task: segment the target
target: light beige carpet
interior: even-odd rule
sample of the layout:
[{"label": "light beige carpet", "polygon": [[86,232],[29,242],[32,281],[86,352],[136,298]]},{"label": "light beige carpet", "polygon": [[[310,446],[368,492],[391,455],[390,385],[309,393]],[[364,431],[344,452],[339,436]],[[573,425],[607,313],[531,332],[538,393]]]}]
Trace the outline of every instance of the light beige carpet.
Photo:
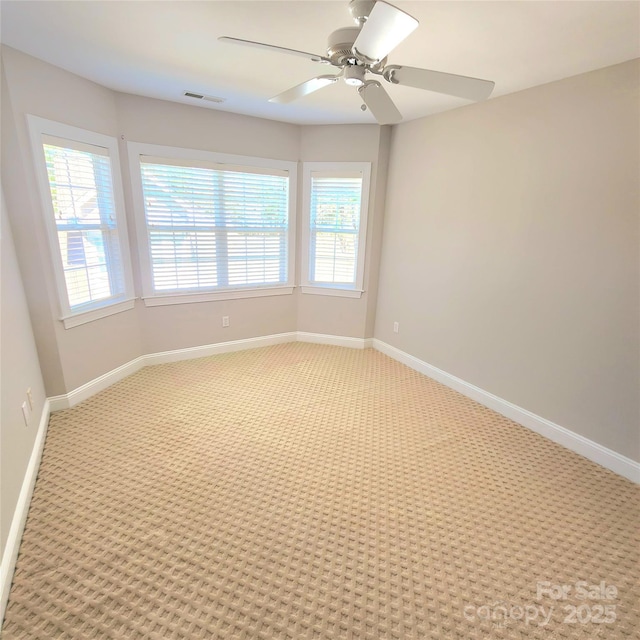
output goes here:
[{"label": "light beige carpet", "polygon": [[[5,640],[46,638],[255,639],[570,639],[639,638],[638,548],[639,489],[620,477],[556,445],[377,352],[296,343],[147,368],[72,409],[53,414],[20,554],[3,631]],[[554,599],[564,586],[568,599]],[[586,590],[600,599],[580,599]]]}]

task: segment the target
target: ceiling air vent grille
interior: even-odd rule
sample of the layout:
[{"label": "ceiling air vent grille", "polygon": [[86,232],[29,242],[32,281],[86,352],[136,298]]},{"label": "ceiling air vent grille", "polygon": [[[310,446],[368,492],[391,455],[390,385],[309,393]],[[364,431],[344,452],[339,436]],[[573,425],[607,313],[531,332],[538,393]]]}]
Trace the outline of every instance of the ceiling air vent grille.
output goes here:
[{"label": "ceiling air vent grille", "polygon": [[222,103],[226,100],[223,98],[206,95],[194,92],[189,91],[185,91],[184,96],[200,100],[203,100],[216,103]]}]

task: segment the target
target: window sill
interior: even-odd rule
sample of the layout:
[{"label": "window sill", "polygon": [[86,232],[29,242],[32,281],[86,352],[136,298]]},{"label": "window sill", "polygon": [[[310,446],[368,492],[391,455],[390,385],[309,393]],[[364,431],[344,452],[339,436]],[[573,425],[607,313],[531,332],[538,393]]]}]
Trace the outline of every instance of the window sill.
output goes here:
[{"label": "window sill", "polygon": [[222,300],[239,299],[283,295],[289,295],[293,293],[293,286],[282,286],[280,287],[270,287],[250,289],[240,289],[202,293],[193,293],[158,295],[143,297],[144,303],[147,307],[205,302]]},{"label": "window sill", "polygon": [[301,292],[304,294],[320,295],[340,297],[357,298],[361,298],[363,291],[361,290],[336,288],[334,287],[329,287],[306,285],[301,286]]},{"label": "window sill", "polygon": [[60,318],[64,325],[64,329],[68,329],[97,320],[102,318],[129,310],[134,308],[135,302],[133,298],[116,303],[67,316]]}]

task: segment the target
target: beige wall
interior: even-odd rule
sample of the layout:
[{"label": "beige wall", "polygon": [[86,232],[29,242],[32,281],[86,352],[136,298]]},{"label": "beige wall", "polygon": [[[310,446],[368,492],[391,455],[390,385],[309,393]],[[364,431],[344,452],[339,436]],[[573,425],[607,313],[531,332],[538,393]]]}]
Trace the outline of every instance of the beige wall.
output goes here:
[{"label": "beige wall", "polygon": [[[116,100],[121,140],[121,155],[125,169],[125,196],[128,213],[133,211],[131,190],[128,175],[126,141],[140,142],[292,161],[297,161],[299,152],[300,127],[246,116],[124,94],[116,94]],[[293,295],[278,296],[148,307],[139,302],[139,319],[142,335],[142,353],[146,354],[260,336],[295,331],[296,300]],[[134,251],[136,290],[141,291],[136,255]],[[229,328],[222,328],[222,315],[230,316]],[[130,235],[135,238],[135,231],[130,224]]]},{"label": "beige wall", "polygon": [[[373,330],[390,129],[374,125],[317,127],[304,127],[114,92],[9,48],[3,47],[3,78],[6,100],[10,107],[3,116],[3,172],[7,185],[7,197],[15,214],[16,240],[48,395],[64,394],[143,354],[299,330],[357,337],[371,336]],[[36,115],[117,137],[119,142],[133,266],[136,296],[141,296],[141,289],[126,142],[142,142],[293,161],[371,161],[373,170],[365,272],[365,293],[360,300],[298,294],[156,307],[146,307],[139,298],[134,309],[65,330],[59,319],[60,313],[50,266],[52,261],[44,232],[25,115]],[[230,316],[230,327],[222,328],[222,315]]]},{"label": "beige wall", "polygon": [[[31,114],[112,136],[118,135],[118,124],[114,93],[105,88],[4,46],[2,52],[4,81],[6,89],[3,93],[2,160],[3,181],[20,265],[22,271],[48,396],[65,393],[140,355],[140,331],[135,309],[68,330],[59,321],[60,311],[51,269],[52,261],[44,232],[30,144],[25,115]],[[11,112],[12,122],[4,113],[7,107]]]},{"label": "beige wall", "polygon": [[[0,224],[1,245],[0,250],[0,292],[0,491],[0,558],[4,552],[7,538],[25,473],[31,455],[45,400],[45,392],[34,339],[5,204],[2,197],[2,218]],[[26,390],[31,387],[34,406],[29,425],[25,426],[21,406],[27,399]]]},{"label": "beige wall", "polygon": [[293,161],[298,159],[300,140],[300,126],[235,114],[218,110],[181,104],[126,94],[113,93],[117,108],[120,134],[127,140],[194,149],[200,149],[218,152]]},{"label": "beige wall", "polygon": [[[364,276],[363,293],[360,299],[298,293],[297,326],[299,331],[361,338],[372,337],[374,323],[377,292],[380,246],[383,224],[386,181],[386,171],[389,149],[390,127],[380,127],[376,125],[326,125],[302,127],[301,137],[300,160],[326,162],[372,162]],[[301,229],[299,225],[297,247],[301,246]]]},{"label": "beige wall", "polygon": [[[17,252],[48,396],[68,392],[142,354],[297,330],[357,337],[379,338],[495,394],[625,454],[638,457],[638,191],[637,62],[628,63],[395,127],[359,126],[298,126],[117,93],[3,46],[2,172]],[[42,223],[24,114],[30,113],[120,138],[130,235],[136,247],[125,153],[127,140],[300,161],[371,161],[373,167],[364,296],[354,299],[301,294],[148,308],[138,299],[135,309],[67,330],[61,324]],[[135,251],[133,261],[137,296],[141,291]],[[222,329],[221,315],[230,315],[231,327]],[[379,268],[384,221],[384,262]],[[400,334],[392,334],[392,322],[400,321]]]},{"label": "beige wall", "polygon": [[[375,336],[462,379],[634,459],[640,459],[639,284],[639,64],[637,60],[395,127],[392,141],[379,298]],[[393,334],[393,321],[400,322],[400,333]]]},{"label": "beige wall", "polygon": [[1,156],[0,165],[6,205],[12,212],[12,223],[14,239],[22,247],[26,245],[27,249],[20,249],[21,254],[29,256],[20,266],[25,289],[31,292],[27,299],[43,375],[47,379],[59,382],[48,390],[49,395],[62,392],[64,386],[62,370],[55,334],[53,302],[50,298],[50,270],[44,268],[48,250],[45,236],[39,221],[38,201],[33,182],[29,182],[29,158],[25,152],[24,130],[18,131],[12,107],[5,70],[6,52],[2,48],[1,137]]}]

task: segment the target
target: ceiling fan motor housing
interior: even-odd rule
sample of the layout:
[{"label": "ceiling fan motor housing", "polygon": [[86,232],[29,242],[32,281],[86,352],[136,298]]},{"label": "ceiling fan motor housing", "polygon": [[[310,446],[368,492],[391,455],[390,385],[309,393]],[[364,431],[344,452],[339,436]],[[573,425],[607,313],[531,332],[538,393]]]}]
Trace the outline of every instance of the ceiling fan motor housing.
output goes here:
[{"label": "ceiling fan motor housing", "polygon": [[353,46],[360,32],[360,27],[345,27],[332,32],[328,38],[327,57],[333,65],[340,67],[356,64],[365,66],[369,69],[375,72],[383,68],[387,61],[386,57],[382,60],[374,64],[369,64],[354,53]]},{"label": "ceiling fan motor housing", "polygon": [[349,60],[356,58],[352,50],[353,45],[360,31],[359,27],[346,27],[337,30],[330,34],[328,39],[327,56],[331,61],[331,63],[337,66],[347,65]]}]

